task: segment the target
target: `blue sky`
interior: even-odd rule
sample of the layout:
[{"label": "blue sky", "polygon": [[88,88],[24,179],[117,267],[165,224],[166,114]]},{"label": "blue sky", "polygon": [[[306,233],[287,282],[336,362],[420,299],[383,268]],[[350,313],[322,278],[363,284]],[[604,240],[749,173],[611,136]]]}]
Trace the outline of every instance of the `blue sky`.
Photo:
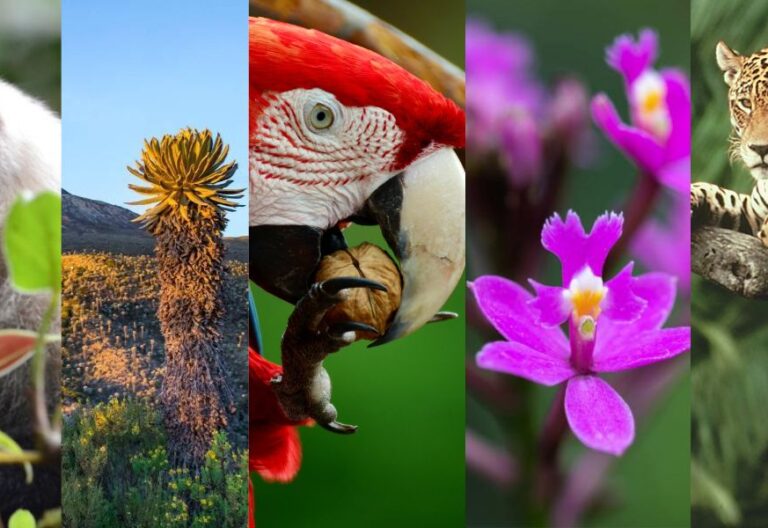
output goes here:
[{"label": "blue sky", "polygon": [[[126,185],[139,181],[124,168],[139,157],[144,138],[177,132],[182,127],[208,128],[219,133],[230,146],[230,159],[237,160],[239,168],[235,176],[236,187],[247,188],[247,86],[248,78],[247,60],[248,2],[209,2],[181,0],[114,2],[71,0],[64,2],[62,16],[62,63],[63,187],[71,193],[120,205],[138,198]],[[241,208],[229,214],[228,236],[247,235],[247,192]],[[139,213],[143,207],[127,206]]]}]

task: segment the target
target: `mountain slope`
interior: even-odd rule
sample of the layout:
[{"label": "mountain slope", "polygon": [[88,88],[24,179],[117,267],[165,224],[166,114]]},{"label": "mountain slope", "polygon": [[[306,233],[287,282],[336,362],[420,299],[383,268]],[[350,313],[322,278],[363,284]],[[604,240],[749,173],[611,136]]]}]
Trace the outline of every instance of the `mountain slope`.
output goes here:
[{"label": "mountain slope", "polygon": [[[64,252],[86,252],[103,251],[126,255],[137,255],[154,254],[154,239],[136,223],[132,222],[138,215],[126,208],[100,201],[78,196],[62,190],[62,248]],[[231,259],[246,262],[248,258],[248,237],[232,237],[225,238],[226,256]]]}]

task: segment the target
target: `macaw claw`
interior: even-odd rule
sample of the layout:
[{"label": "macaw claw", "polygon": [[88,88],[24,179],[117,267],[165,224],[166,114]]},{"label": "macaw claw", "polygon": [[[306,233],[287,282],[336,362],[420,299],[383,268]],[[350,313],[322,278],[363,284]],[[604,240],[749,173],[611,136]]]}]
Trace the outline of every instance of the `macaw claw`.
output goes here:
[{"label": "macaw claw", "polygon": [[356,277],[336,277],[338,278],[329,279],[320,283],[320,290],[324,293],[333,296],[340,292],[342,289],[353,288],[362,288],[364,287],[385,292],[387,291],[387,287],[377,281]]},{"label": "macaw claw", "polygon": [[380,333],[375,327],[365,323],[354,321],[345,321],[347,322],[342,322],[331,325],[328,329],[328,334],[332,337],[344,340],[344,334],[351,332],[364,332],[371,333],[379,337]]},{"label": "macaw claw", "polygon": [[319,423],[320,426],[329,431],[338,434],[347,435],[355,433],[358,427],[359,426],[353,425],[345,424],[335,421],[327,423]]},{"label": "macaw claw", "polygon": [[458,314],[454,312],[442,311],[437,313],[430,319],[429,323],[435,323],[458,318]]}]

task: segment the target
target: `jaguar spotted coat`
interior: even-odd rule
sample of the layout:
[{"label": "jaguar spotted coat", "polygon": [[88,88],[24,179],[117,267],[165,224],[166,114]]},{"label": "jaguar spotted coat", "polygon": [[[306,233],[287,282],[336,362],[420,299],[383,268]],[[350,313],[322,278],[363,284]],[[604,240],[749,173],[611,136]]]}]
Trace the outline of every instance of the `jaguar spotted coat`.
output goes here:
[{"label": "jaguar spotted coat", "polygon": [[707,225],[721,227],[755,235],[768,247],[768,47],[747,57],[732,50],[724,43],[719,42],[716,49],[717,64],[724,73],[724,79],[729,88],[728,92],[730,116],[732,126],[731,147],[731,158],[741,160],[749,170],[756,183],[750,194],[743,194],[708,183],[693,183],[691,189],[692,222],[694,226]]}]

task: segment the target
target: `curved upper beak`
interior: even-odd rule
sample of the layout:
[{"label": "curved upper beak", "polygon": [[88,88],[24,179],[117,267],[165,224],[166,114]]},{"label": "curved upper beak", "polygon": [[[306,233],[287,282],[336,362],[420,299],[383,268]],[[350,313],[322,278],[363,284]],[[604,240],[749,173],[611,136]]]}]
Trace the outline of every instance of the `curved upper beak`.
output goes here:
[{"label": "curved upper beak", "polygon": [[403,280],[403,293],[400,306],[388,331],[370,346],[377,346],[410,334],[434,318],[452,293],[464,269],[465,261],[465,179],[464,170],[454,150],[450,148],[443,148],[414,163],[403,172],[378,188],[367,201],[365,212],[379,225],[386,240],[399,259]]}]

